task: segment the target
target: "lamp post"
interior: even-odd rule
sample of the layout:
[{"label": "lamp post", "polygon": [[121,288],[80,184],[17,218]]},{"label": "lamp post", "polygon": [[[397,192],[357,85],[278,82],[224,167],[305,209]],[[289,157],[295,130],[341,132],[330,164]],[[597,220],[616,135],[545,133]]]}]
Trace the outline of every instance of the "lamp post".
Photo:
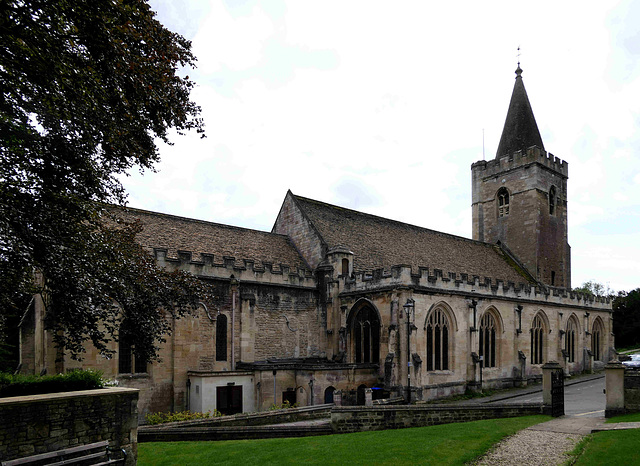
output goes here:
[{"label": "lamp post", "polygon": [[407,319],[407,404],[411,404],[411,377],[410,373],[412,364],[411,361],[410,340],[411,326],[410,319],[411,313],[414,308],[415,304],[415,300],[408,298],[406,303],[403,307],[405,311]]}]

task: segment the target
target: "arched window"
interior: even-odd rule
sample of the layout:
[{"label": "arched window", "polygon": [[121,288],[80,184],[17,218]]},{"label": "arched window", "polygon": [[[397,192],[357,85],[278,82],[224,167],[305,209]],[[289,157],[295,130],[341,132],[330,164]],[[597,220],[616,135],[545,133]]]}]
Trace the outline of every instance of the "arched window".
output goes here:
[{"label": "arched window", "polygon": [[503,187],[498,190],[497,196],[498,204],[498,217],[503,217],[509,215],[509,191]]},{"label": "arched window", "polygon": [[601,319],[596,319],[593,325],[591,337],[591,349],[593,357],[595,361],[602,361],[602,345],[601,338],[603,334],[603,327]]},{"label": "arched window", "polygon": [[544,362],[545,329],[544,322],[541,315],[539,313],[533,320],[530,332],[531,334],[531,364],[543,364]]},{"label": "arched window", "polygon": [[451,326],[447,317],[443,310],[438,308],[432,311],[427,318],[425,327],[426,333],[426,353],[427,357],[426,364],[426,371],[443,370],[449,370],[449,355],[450,349],[449,338]]},{"label": "arched window", "polygon": [[556,205],[556,187],[552,186],[549,191],[549,211],[550,215],[555,215]]},{"label": "arched window", "polygon": [[216,361],[227,361],[227,316],[221,313],[217,315],[216,324]]},{"label": "arched window", "polygon": [[575,362],[576,346],[576,336],[578,333],[578,327],[574,317],[573,319],[573,315],[569,320],[567,324],[567,328],[565,336],[565,350],[567,354],[568,358],[568,362]]},{"label": "arched window", "polygon": [[325,404],[329,404],[334,403],[334,396],[335,388],[332,386],[330,386],[325,389],[324,394],[324,402]]},{"label": "arched window", "polygon": [[492,313],[486,311],[481,320],[479,342],[479,355],[483,357],[482,367],[496,367],[496,339],[497,331],[495,318]]},{"label": "arched window", "polygon": [[369,306],[365,305],[357,311],[353,321],[354,354],[356,363],[379,363],[379,345],[380,323],[377,312]]}]

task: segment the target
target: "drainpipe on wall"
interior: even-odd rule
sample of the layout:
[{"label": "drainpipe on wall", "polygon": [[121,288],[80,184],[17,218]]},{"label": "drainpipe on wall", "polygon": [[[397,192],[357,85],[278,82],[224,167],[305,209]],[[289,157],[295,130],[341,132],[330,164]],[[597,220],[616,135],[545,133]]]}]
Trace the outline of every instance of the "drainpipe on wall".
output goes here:
[{"label": "drainpipe on wall", "polygon": [[236,297],[238,282],[232,275],[231,280],[232,303],[231,326],[231,370],[234,371],[235,369],[235,323],[236,301]]}]

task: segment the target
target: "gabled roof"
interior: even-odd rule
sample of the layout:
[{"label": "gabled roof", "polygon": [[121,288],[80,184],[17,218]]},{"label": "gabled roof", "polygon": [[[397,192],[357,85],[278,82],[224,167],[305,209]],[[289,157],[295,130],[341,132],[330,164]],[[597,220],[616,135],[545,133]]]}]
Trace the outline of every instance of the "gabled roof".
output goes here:
[{"label": "gabled roof", "polygon": [[168,250],[167,257],[178,258],[178,251],[191,252],[193,260],[200,260],[200,253],[214,254],[214,263],[224,263],[223,256],[234,257],[237,266],[244,266],[244,259],[255,261],[255,266],[261,266],[265,263],[288,265],[293,272],[297,267],[308,269],[308,267],[287,236],[170,215],[131,208],[119,209],[119,215],[128,220],[139,219],[143,225],[143,230],[136,238],[146,249],[163,248]]},{"label": "gabled roof", "polygon": [[432,275],[434,269],[441,269],[446,277],[450,271],[457,274],[466,273],[470,278],[476,275],[482,278],[486,277],[519,283],[531,282],[530,278],[511,265],[508,258],[498,246],[440,232],[376,216],[298,196],[292,194],[297,204],[322,238],[328,249],[340,246],[346,247],[354,253],[354,272],[364,272],[382,268],[387,270],[396,265],[411,265],[414,274],[418,272],[419,267],[428,267]]},{"label": "gabled roof", "polygon": [[519,63],[516,72],[516,79],[510,102],[508,111],[496,156],[496,158],[522,150],[535,145],[544,150],[543,144],[529,100],[522,79],[522,70]]}]

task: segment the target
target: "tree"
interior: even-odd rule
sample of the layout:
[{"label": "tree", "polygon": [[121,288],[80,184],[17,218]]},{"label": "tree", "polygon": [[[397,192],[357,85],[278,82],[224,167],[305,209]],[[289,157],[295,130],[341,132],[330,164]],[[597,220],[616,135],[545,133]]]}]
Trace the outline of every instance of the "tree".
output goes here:
[{"label": "tree", "polygon": [[156,268],[153,258],[134,241],[140,226],[119,221],[105,205],[126,203],[126,194],[117,177],[135,166],[152,170],[159,157],[156,138],[168,142],[168,130],[204,132],[199,107],[188,97],[195,83],[178,75],[179,68],[195,66],[190,42],[160,25],[145,0],[4,0],[0,5],[0,235],[0,321],[22,315],[34,293],[44,293],[46,308],[46,322],[60,346],[76,356],[83,351],[82,343],[89,338],[103,353],[108,353],[107,343],[117,332],[122,319],[126,317],[130,330],[146,337],[136,340],[136,352],[152,358],[167,329],[166,314],[157,311],[188,313],[208,291],[204,284],[184,274],[169,274]]},{"label": "tree", "polygon": [[585,282],[579,287],[573,289],[574,292],[578,292],[586,294],[590,296],[607,297],[605,296],[613,297],[614,291],[610,289],[608,285],[604,285],[593,280]]},{"label": "tree", "polygon": [[617,348],[624,348],[640,346],[640,288],[627,292],[619,292],[613,302],[613,330],[615,335],[616,345]]}]

